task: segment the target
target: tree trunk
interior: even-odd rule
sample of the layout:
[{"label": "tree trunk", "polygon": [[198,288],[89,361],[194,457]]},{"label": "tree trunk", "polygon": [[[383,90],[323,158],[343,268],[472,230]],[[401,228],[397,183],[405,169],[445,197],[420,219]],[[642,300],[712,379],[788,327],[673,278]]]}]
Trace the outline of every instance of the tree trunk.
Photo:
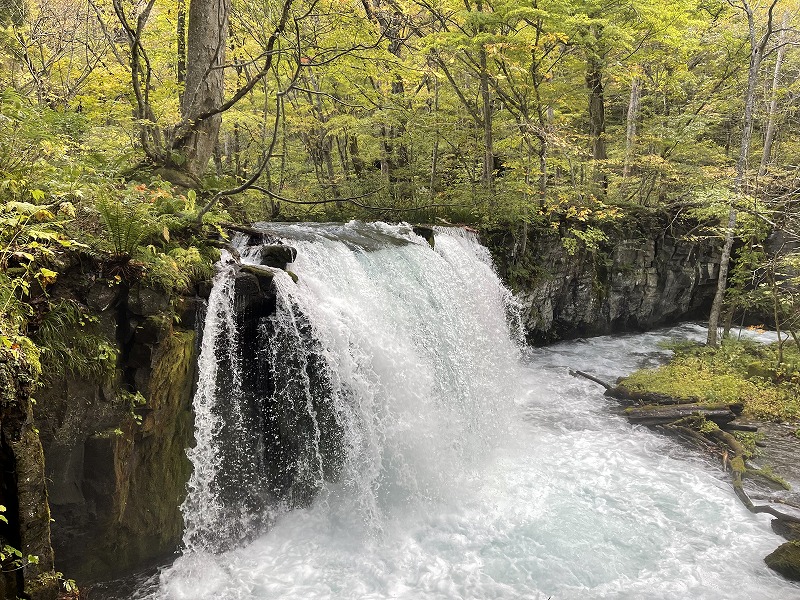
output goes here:
[{"label": "tree trunk", "polygon": [[186,84],[181,104],[182,118],[191,124],[190,133],[182,138],[180,147],[173,149],[182,154],[183,168],[196,178],[202,175],[213,153],[222,120],[220,113],[193,123],[195,117],[220,107],[224,101],[224,68],[229,25],[230,0],[191,0],[189,10],[189,24],[187,50]]},{"label": "tree trunk", "polygon": [[[772,0],[766,31],[759,39],[756,38],[755,19],[748,0],[742,0],[741,6],[748,18],[749,38],[751,51],[748,72],[748,82],[744,100],[744,111],[742,123],[742,135],[734,182],[735,199],[739,201],[743,199],[745,192],[745,181],[753,129],[753,118],[755,103],[755,94],[761,65],[765,50],[772,35],[772,10],[779,0]],[[716,346],[718,342],[718,327],[724,298],[737,218],[737,210],[734,204],[730,204],[729,213],[724,245],[722,252],[718,281],[709,319],[707,342],[708,346]]]},{"label": "tree trunk", "polygon": [[487,64],[487,59],[486,48],[482,45],[480,49],[480,91],[482,102],[482,114],[484,146],[484,152],[482,176],[482,182],[486,189],[491,191],[493,186],[494,157],[493,146],[492,119],[492,111]]},{"label": "tree trunk", "polygon": [[349,135],[349,152],[353,168],[357,178],[361,179],[363,174],[364,163],[359,154],[358,140],[355,135]]},{"label": "tree trunk", "polygon": [[776,117],[778,101],[778,90],[782,66],[786,50],[785,37],[786,39],[786,29],[788,25],[790,13],[785,11],[782,18],[781,29],[778,39],[778,46],[771,90],[771,98],[768,110],[768,116],[763,148],[761,163],[759,169],[759,177],[764,175],[771,158],[771,150],[774,138],[776,123]]},{"label": "tree trunk", "polygon": [[630,174],[631,162],[633,155],[637,131],[637,122],[639,110],[641,90],[639,77],[635,77],[631,83],[631,88],[626,118],[626,134],[625,159],[623,169],[623,178],[627,178]]},{"label": "tree trunk", "polygon": [[718,342],[718,332],[719,324],[727,281],[727,277],[734,238],[734,234],[737,218],[737,212],[734,206],[730,206],[725,241],[723,248],[719,270],[717,286],[709,317],[707,341],[707,345],[712,346],[716,346]]},{"label": "tree trunk", "polygon": [[177,45],[177,80],[179,84],[185,83],[186,73],[186,0],[177,0],[177,23],[176,27]]},{"label": "tree trunk", "polygon": [[[605,121],[604,90],[602,80],[602,64],[598,57],[590,55],[586,77],[587,87],[589,91],[589,131],[592,159],[596,161],[603,161],[607,159],[607,152],[605,138]],[[607,179],[602,167],[595,163],[593,173],[593,180],[601,189],[604,194],[607,187]]]},{"label": "tree trunk", "polygon": [[433,111],[435,118],[435,124],[434,141],[432,150],[431,161],[430,179],[429,184],[430,192],[429,192],[431,201],[434,200],[436,193],[436,186],[437,172],[439,157],[439,149],[440,135],[438,121],[439,97],[439,87],[438,80],[435,76],[433,79],[434,93]]}]

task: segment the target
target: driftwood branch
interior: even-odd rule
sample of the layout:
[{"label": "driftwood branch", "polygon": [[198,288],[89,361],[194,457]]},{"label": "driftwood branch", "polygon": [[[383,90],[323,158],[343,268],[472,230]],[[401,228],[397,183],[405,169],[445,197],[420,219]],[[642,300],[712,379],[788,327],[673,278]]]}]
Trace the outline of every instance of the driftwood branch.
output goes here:
[{"label": "driftwood branch", "polygon": [[[649,426],[663,426],[698,444],[707,450],[716,448],[726,469],[730,466],[732,483],[735,494],[750,512],[768,514],[783,522],[800,523],[800,517],[779,510],[769,505],[756,505],[743,487],[743,478],[747,473],[758,474],[747,466],[745,450],[740,441],[728,431],[735,430],[753,432],[758,430],[756,426],[732,423],[744,408],[740,402],[719,406],[705,405],[659,394],[634,392],[622,386],[613,386],[585,372],[570,369],[570,375],[587,379],[605,387],[606,395],[628,402],[636,402],[640,406],[626,409],[625,415],[631,423]],[[716,423],[717,427],[700,429],[699,424],[710,422]],[[655,400],[644,406],[640,405],[646,400]]]},{"label": "driftwood branch", "polygon": [[573,370],[569,370],[570,375],[577,377],[582,377],[598,384],[602,386],[607,390],[611,390],[615,387],[598,378],[587,373],[579,370]]}]

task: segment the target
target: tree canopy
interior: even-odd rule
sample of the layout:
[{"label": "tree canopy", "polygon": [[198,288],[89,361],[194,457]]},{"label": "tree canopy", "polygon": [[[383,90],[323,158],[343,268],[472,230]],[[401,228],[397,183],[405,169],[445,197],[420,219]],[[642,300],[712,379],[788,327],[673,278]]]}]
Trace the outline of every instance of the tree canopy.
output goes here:
[{"label": "tree canopy", "polygon": [[[177,0],[3,0],[0,4],[0,185],[9,215],[11,201],[47,205],[54,217],[66,202],[88,220],[106,198],[136,199],[170,207],[168,213],[208,220],[322,219],[371,218],[511,224],[524,239],[530,223],[559,230],[572,243],[592,247],[602,235],[597,227],[626,213],[656,209],[704,220],[711,235],[742,239],[778,230],[794,241],[800,145],[797,135],[800,88],[799,6],[796,0],[611,0]],[[8,241],[7,256],[21,250]]]}]

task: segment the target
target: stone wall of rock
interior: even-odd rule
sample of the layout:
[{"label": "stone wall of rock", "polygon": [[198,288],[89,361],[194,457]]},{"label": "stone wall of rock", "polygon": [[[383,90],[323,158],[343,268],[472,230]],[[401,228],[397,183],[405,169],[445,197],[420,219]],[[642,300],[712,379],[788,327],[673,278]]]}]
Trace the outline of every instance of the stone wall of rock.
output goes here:
[{"label": "stone wall of rock", "polygon": [[719,250],[713,244],[673,232],[648,237],[632,228],[609,232],[609,241],[594,253],[583,248],[570,255],[556,233],[540,231],[529,233],[524,254],[519,252],[520,244],[509,232],[489,232],[486,236],[501,275],[508,281],[520,302],[528,341],[539,345],[563,339],[625,331],[643,330],[689,318],[706,318],[715,289],[719,264]]},{"label": "stone wall of rock", "polygon": [[181,507],[191,466],[184,451],[193,443],[193,417],[191,404],[196,360],[194,322],[200,298],[174,297],[139,285],[132,287],[99,276],[92,264],[81,264],[69,269],[55,293],[86,306],[98,320],[98,326],[108,339],[115,341],[119,355],[118,368],[110,380],[102,382],[72,373],[58,378],[48,374],[48,364],[44,364],[43,388],[37,393],[36,422],[41,434],[52,514],[52,538],[57,569],[81,583],[112,578],[163,559],[178,550],[182,534]]},{"label": "stone wall of rock", "polygon": [[[6,557],[0,566],[0,598],[24,597],[33,600],[54,600],[58,591],[58,578],[54,572],[53,553],[50,538],[50,519],[42,447],[32,416],[32,399],[39,370],[35,360],[29,357],[26,351],[32,350],[13,346],[0,348],[0,466],[2,473],[0,480],[0,502],[5,508],[0,526],[0,544]],[[22,553],[19,558],[4,549],[8,544]],[[28,561],[28,555],[37,557],[35,561]]]}]

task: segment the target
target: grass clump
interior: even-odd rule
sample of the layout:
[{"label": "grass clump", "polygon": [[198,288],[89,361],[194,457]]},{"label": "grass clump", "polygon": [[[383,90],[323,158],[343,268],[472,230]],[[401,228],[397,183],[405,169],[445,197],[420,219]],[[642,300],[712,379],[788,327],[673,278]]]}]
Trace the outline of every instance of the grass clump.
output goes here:
[{"label": "grass clump", "polygon": [[800,362],[800,353],[794,345],[783,344],[783,362],[778,362],[777,344],[764,345],[748,341],[726,340],[719,348],[697,347],[682,347],[677,349],[673,359],[667,364],[657,368],[640,370],[622,380],[621,385],[633,391],[662,393],[676,398],[711,403],[743,403],[745,414],[755,418],[780,422],[800,420],[800,373],[796,367]]}]

